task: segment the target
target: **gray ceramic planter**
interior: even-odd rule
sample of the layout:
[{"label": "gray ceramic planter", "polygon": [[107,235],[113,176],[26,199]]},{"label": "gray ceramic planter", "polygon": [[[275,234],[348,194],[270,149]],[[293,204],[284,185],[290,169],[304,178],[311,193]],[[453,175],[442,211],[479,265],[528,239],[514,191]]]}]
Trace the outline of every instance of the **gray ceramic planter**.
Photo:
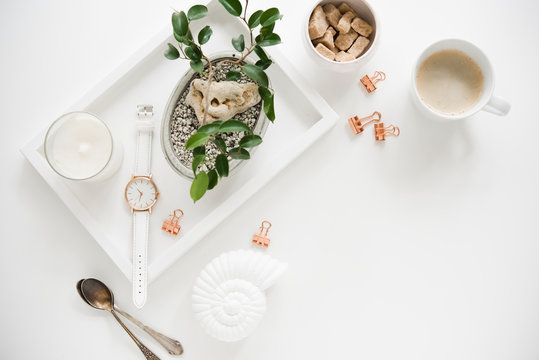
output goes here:
[{"label": "gray ceramic planter", "polygon": [[[176,172],[183,177],[191,180],[195,178],[190,166],[186,167],[181,162],[174,152],[170,139],[171,131],[171,125],[172,115],[176,107],[177,102],[181,95],[188,87],[196,74],[194,70],[189,69],[180,80],[175,87],[167,103],[163,116],[161,127],[161,144],[162,150],[168,163],[172,168]],[[265,135],[269,121],[262,109],[256,123],[253,132],[262,137]],[[232,59],[237,59],[237,55],[230,52],[219,52],[209,57],[212,62],[216,60],[229,58]],[[246,161],[239,160],[230,161],[229,177],[236,173]],[[246,59],[246,63],[254,64],[254,60]],[[257,148],[250,149],[250,154],[253,155]]]}]

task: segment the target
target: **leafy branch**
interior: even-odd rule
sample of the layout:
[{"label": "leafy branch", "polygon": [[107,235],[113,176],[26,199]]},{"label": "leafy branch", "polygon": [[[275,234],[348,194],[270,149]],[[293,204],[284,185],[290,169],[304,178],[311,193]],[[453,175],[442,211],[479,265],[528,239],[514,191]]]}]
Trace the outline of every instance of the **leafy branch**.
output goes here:
[{"label": "leafy branch", "polygon": [[[193,156],[192,168],[195,175],[191,188],[191,196],[196,203],[206,192],[216,186],[219,178],[228,176],[229,159],[248,160],[250,156],[248,149],[259,145],[262,141],[260,136],[252,134],[251,129],[239,120],[215,121],[206,125],[207,114],[205,110],[201,126],[186,142],[186,150],[193,150]],[[231,40],[232,47],[241,54],[236,60],[225,59],[221,62],[233,63],[239,67],[239,71],[231,70],[226,73],[226,81],[236,81],[241,78],[242,73],[257,83],[259,94],[263,102],[263,111],[271,122],[275,121],[274,96],[274,91],[269,84],[269,79],[265,71],[268,67],[272,65],[272,61],[262,48],[282,43],[280,36],[274,32],[275,22],[283,17],[277,8],[272,8],[265,10],[258,10],[248,16],[247,11],[249,0],[245,0],[245,7],[237,0],[218,0],[227,12],[238,18],[246,25],[249,32],[249,42],[246,47],[244,34],[239,35]],[[202,46],[209,41],[213,33],[212,29],[208,24],[200,30],[195,39],[190,26],[193,21],[207,17],[208,9],[203,5],[194,5],[187,12],[181,11],[175,11],[172,15],[172,22],[174,37],[178,44],[168,43],[164,56],[168,59],[173,60],[180,59],[189,61],[191,69],[208,78],[208,84],[205,96],[205,109],[209,108],[209,95],[214,69],[209,58],[203,51]],[[220,151],[215,161],[215,168],[206,172],[203,165],[209,165],[210,161],[206,155],[205,146],[209,142],[214,143]],[[229,150],[221,135],[230,132],[243,132],[247,133],[240,140],[238,147]],[[257,54],[258,59],[255,64],[245,63],[246,58],[253,53]]]},{"label": "leafy branch", "polygon": [[[215,121],[199,128],[197,132],[188,139],[185,146],[187,150],[193,150],[193,156],[192,169],[195,176],[191,187],[190,194],[192,198],[195,202],[201,198],[207,190],[211,190],[217,185],[219,178],[227,177],[229,173],[229,159],[246,160],[250,159],[250,154],[247,149],[257,146],[262,143],[262,139],[259,135],[252,134],[252,130],[244,123],[234,119],[223,121]],[[229,150],[221,135],[229,132],[244,132],[248,135],[243,136],[240,141],[238,147]],[[199,168],[207,169],[210,162],[206,154],[206,145],[209,143],[214,143],[220,152],[215,161],[215,168],[208,171],[202,170],[198,171]]]}]

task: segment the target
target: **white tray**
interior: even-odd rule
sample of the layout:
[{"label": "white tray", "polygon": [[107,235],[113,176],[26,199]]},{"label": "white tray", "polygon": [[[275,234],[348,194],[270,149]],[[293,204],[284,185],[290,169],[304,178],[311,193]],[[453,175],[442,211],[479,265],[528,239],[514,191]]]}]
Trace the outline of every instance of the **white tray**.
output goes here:
[{"label": "white tray", "polygon": [[[274,124],[270,124],[263,143],[243,168],[231,178],[227,178],[194,205],[189,196],[190,182],[178,176],[168,165],[161,150],[159,131],[165,104],[176,83],[189,67],[188,61],[169,61],[162,56],[167,42],[174,43],[171,26],[167,27],[91,90],[79,101],[64,111],[85,110],[95,114],[107,123],[115,139],[120,140],[124,148],[124,160],[120,169],[112,178],[100,183],[71,182],[60,177],[50,169],[43,153],[44,130],[33,138],[21,151],[126,276],[131,279],[132,215],[123,197],[124,188],[131,175],[134,162],[135,133],[134,126],[137,103],[153,104],[156,124],[153,146],[152,172],[161,194],[152,213],[150,229],[148,280],[153,280],[267,183],[335,124],[337,115],[313,88],[308,86],[277,47],[266,48],[275,62],[267,71],[276,92],[275,105],[277,118]],[[241,22],[225,11],[217,1],[208,2],[209,16],[193,23],[194,34],[206,23],[212,26],[214,33],[209,43],[205,45],[205,52],[210,53],[230,49],[230,38],[247,31]],[[174,208],[181,208],[185,214],[181,222],[182,230],[178,236],[174,237],[160,230],[161,225]]]}]

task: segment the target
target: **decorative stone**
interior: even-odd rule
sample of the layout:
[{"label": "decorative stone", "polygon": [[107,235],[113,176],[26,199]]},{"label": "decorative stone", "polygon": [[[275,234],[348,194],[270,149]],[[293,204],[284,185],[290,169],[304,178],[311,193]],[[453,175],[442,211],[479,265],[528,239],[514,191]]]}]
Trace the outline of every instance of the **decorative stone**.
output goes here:
[{"label": "decorative stone", "polygon": [[196,79],[191,82],[189,92],[186,98],[186,103],[194,109],[197,118],[202,125],[220,120],[228,120],[234,117],[236,114],[241,113],[260,102],[261,98],[258,92],[258,86],[252,83],[244,84],[240,84],[234,81],[228,81],[212,82],[210,88],[207,101],[208,107],[205,122],[203,121],[206,108],[206,101],[205,97],[207,92],[208,84],[208,80]]}]

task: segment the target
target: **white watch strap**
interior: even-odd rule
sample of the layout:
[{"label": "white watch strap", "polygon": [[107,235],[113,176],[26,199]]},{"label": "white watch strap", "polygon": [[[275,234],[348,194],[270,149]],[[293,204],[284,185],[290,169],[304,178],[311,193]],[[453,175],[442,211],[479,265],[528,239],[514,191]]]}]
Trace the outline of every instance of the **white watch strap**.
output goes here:
[{"label": "white watch strap", "polygon": [[[133,295],[134,304],[139,308],[143,307],[146,301],[147,295],[147,253],[148,241],[149,219],[150,215],[148,211],[133,212],[133,273],[132,277]],[[135,164],[134,175],[150,175],[151,171],[151,151],[153,131],[154,126],[152,118],[153,114],[153,107],[150,105],[138,105],[138,116],[136,122],[137,138],[136,143]]]},{"label": "white watch strap", "polygon": [[148,239],[149,221],[150,215],[148,211],[135,211],[133,214],[133,273],[132,277],[133,287],[133,300],[137,308],[142,308],[146,301],[147,295],[147,253]]},{"label": "white watch strap", "polygon": [[154,126],[152,118],[153,114],[151,106],[145,105],[139,105],[138,110],[138,117],[136,121],[137,137],[136,146],[134,175],[150,175],[151,169],[151,153],[152,139]]}]

